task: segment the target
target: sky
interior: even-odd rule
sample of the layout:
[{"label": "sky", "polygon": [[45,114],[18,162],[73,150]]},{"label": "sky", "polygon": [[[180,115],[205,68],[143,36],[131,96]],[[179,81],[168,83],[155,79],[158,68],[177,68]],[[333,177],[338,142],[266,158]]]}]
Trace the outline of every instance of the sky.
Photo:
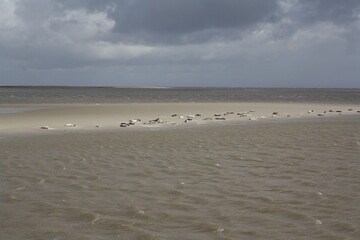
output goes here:
[{"label": "sky", "polygon": [[360,88],[360,0],[100,0],[0,0],[0,85],[66,85],[89,86],[186,86],[209,87],[287,87]]}]

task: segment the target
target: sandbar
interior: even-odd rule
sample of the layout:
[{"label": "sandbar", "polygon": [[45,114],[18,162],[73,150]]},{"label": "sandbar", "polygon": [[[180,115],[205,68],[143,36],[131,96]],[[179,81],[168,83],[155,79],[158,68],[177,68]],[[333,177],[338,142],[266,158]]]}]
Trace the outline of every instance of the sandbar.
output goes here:
[{"label": "sandbar", "polygon": [[[196,126],[206,124],[227,124],[242,123],[256,121],[272,121],[296,119],[339,117],[349,115],[353,115],[360,116],[360,107],[355,104],[281,103],[128,103],[124,104],[0,104],[0,108],[23,109],[28,111],[15,111],[4,113],[0,113],[0,135],[5,136],[39,134],[97,131],[122,131],[132,129],[137,129],[150,128],[154,129],[163,128],[171,128],[191,126]],[[138,121],[135,124],[127,127],[120,127],[120,123],[127,123],[134,119]],[[74,124],[75,126],[68,127],[67,124]],[[42,129],[42,127],[48,127],[48,129]]]}]

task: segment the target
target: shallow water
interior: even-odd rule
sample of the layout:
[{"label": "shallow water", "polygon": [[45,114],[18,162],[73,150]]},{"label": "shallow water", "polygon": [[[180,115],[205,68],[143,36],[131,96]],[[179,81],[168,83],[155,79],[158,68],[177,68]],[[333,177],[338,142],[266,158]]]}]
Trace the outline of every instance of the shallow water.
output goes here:
[{"label": "shallow water", "polygon": [[40,136],[0,139],[0,239],[208,239],[359,239],[360,211],[360,162],[360,122],[358,116],[337,119],[274,123],[258,123],[246,125],[218,126],[176,130],[150,130],[95,134],[71,134],[60,136]]},{"label": "shallow water", "polygon": [[0,114],[15,113],[19,113],[27,111],[32,111],[41,109],[45,109],[46,108],[34,107],[25,107],[27,108],[21,107],[0,107]]}]

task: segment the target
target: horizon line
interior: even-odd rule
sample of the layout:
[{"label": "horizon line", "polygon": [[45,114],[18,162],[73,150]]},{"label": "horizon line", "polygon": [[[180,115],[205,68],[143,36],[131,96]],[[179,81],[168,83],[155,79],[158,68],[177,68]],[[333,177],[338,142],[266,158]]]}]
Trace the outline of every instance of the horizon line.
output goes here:
[{"label": "horizon line", "polygon": [[17,88],[15,87],[22,88],[30,87],[47,88],[61,88],[59,87],[68,88],[79,88],[83,87],[90,88],[120,88],[127,89],[125,88],[136,89],[161,89],[182,88],[248,88],[269,89],[277,89],[275,88],[282,89],[360,89],[359,87],[281,87],[277,86],[273,87],[254,87],[246,86],[242,87],[220,86],[186,86],[117,86],[99,85],[93,86],[95,85],[0,85],[0,88]]}]

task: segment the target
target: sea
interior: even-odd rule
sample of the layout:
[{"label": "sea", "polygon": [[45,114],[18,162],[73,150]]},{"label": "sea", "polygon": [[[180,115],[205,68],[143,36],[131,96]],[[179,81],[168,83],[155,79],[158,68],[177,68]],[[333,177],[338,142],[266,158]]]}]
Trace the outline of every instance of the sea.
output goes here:
[{"label": "sea", "polygon": [[284,88],[212,88],[168,87],[145,87],[141,88],[117,87],[85,87],[33,86],[35,87],[27,86],[23,87],[17,86],[0,87],[0,104],[20,104],[29,103],[40,104],[49,103],[53,104],[72,103],[123,103],[164,102],[295,102],[338,103],[360,103],[360,89],[318,89]]},{"label": "sea", "polygon": [[[183,240],[292,239],[350,239],[360,239],[360,115],[335,118],[321,118],[274,122],[259,122],[186,128],[94,133],[71,133],[52,135],[20,136],[0,139],[0,239],[60,240],[64,239],[85,240],[135,239],[142,240],[159,240],[168,239]],[[117,103],[142,102],[292,102],[347,103],[356,104],[360,103],[359,89],[259,89],[199,88],[110,88],[50,87],[1,87],[0,92],[0,104],[49,103]]]}]

